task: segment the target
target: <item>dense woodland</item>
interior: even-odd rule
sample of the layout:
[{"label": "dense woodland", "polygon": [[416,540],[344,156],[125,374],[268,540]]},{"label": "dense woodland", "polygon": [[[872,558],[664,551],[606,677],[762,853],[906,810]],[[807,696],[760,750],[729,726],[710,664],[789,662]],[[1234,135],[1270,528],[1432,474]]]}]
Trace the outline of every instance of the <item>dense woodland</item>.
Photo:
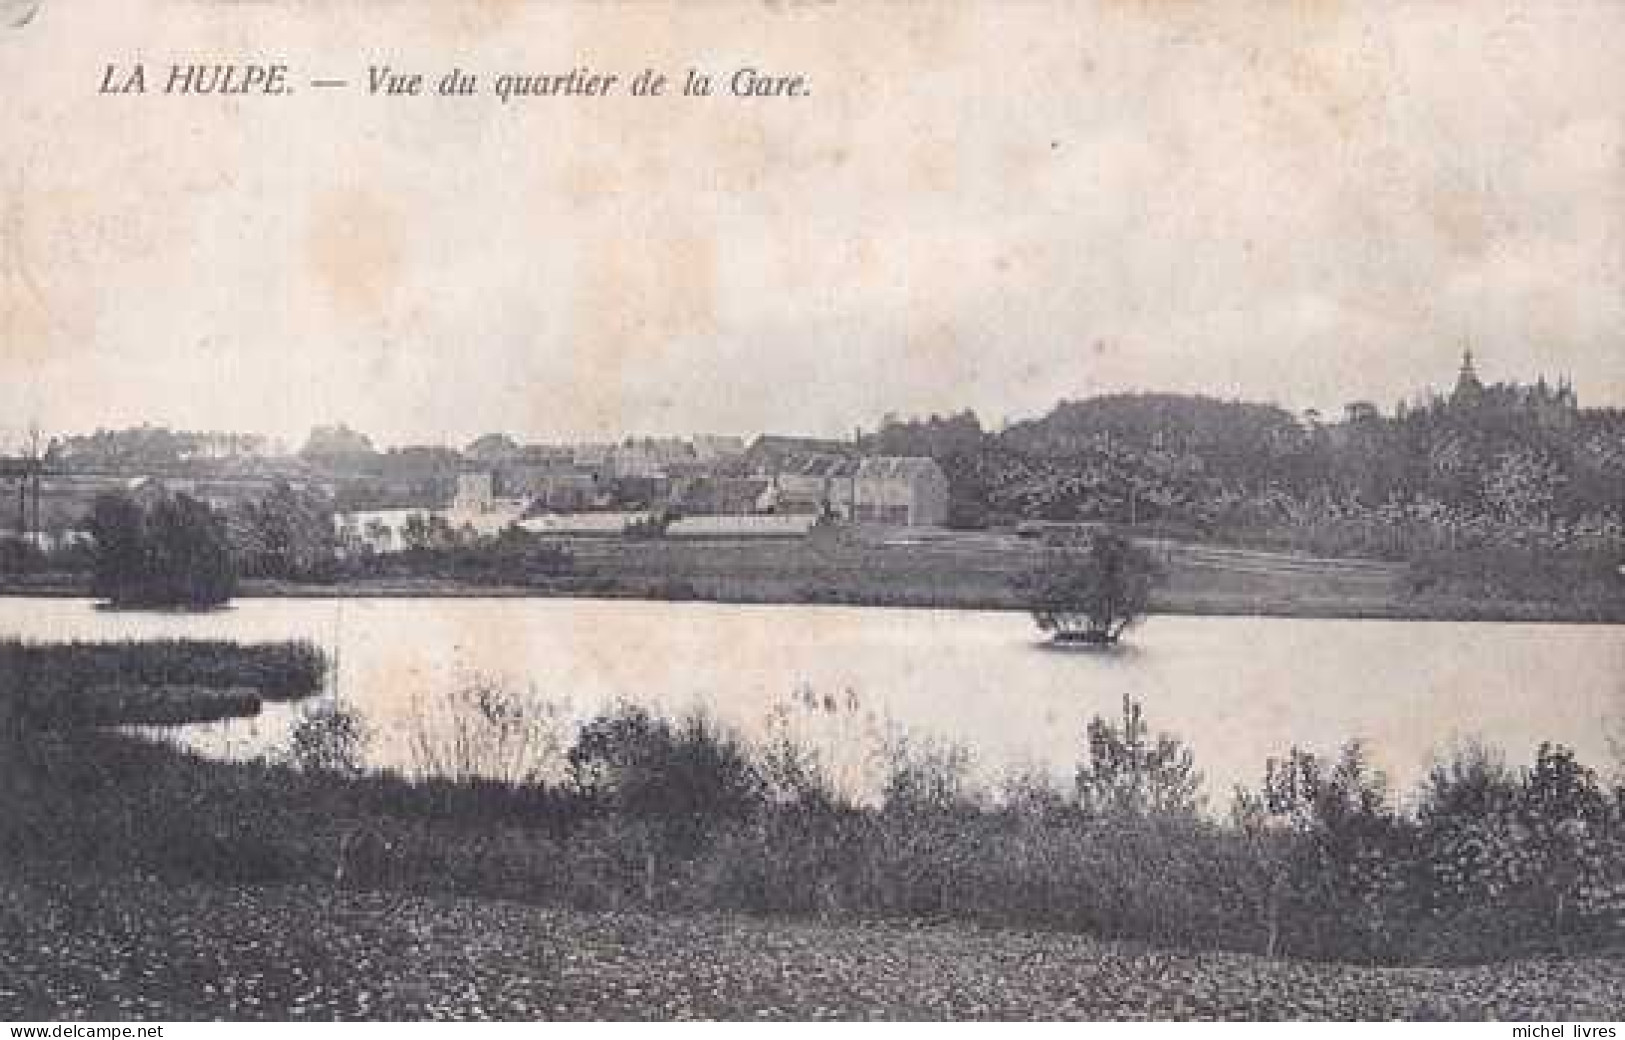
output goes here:
[{"label": "dense woodland", "polygon": [[951,476],[951,523],[969,527],[1034,520],[1111,522],[1176,535],[1395,557],[1431,551],[1512,548],[1616,551],[1625,541],[1625,410],[1577,408],[1567,388],[1554,390],[1542,382],[1531,386],[1505,384],[1398,408],[1388,415],[1367,404],[1351,405],[1341,421],[1326,422],[1312,412],[1299,417],[1277,406],[1166,394],[1121,394],[1059,404],[1046,416],[988,432],[973,413],[885,423],[868,443],[875,452],[932,455]]}]

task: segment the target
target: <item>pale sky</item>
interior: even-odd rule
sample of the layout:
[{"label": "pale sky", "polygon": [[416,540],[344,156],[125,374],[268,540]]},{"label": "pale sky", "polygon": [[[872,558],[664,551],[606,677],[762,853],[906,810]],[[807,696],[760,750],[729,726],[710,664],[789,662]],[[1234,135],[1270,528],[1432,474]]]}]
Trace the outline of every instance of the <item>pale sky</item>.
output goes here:
[{"label": "pale sky", "polygon": [[[713,431],[846,433],[881,416],[975,408],[988,423],[1040,413],[1057,400],[1122,389],[1192,391],[1332,410],[1361,397],[1387,406],[1427,385],[1447,385],[1468,342],[1487,380],[1571,374],[1585,404],[1625,402],[1625,3],[1178,3],[617,3],[46,0],[28,26],[0,30],[0,344],[0,429],[38,420],[48,432],[140,423],[258,431],[298,441],[310,424],[344,420],[384,442],[463,442],[488,429],[547,439]],[[601,72],[763,69],[807,76],[809,98],[528,99],[504,106],[486,92],[498,73],[561,72],[583,64]],[[296,93],[284,98],[163,97],[169,61],[287,61]],[[367,65],[386,63],[436,79],[455,65],[482,77],[476,98],[368,98]],[[147,96],[97,96],[106,63],[149,65]],[[348,90],[312,89],[320,77],[349,78]]]}]

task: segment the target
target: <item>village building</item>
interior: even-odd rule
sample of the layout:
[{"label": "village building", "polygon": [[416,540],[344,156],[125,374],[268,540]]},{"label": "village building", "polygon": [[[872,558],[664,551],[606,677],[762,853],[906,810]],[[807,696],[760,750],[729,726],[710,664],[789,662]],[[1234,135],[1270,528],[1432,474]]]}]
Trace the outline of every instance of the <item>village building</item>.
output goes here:
[{"label": "village building", "polygon": [[726,462],[744,455],[746,448],[744,440],[737,436],[715,435],[696,435],[692,442],[693,455],[697,462],[710,465]]},{"label": "village building", "polygon": [[445,520],[452,530],[485,536],[494,535],[515,524],[525,515],[531,504],[529,495],[508,493],[509,489],[501,485],[496,470],[458,474],[456,494],[449,509],[444,512]]},{"label": "village building", "polygon": [[1464,352],[1456,383],[1449,398],[1450,408],[1460,411],[1496,406],[1533,413],[1544,425],[1561,428],[1572,424],[1579,407],[1576,393],[1570,380],[1565,376],[1559,376],[1554,387],[1542,374],[1533,384],[1500,383],[1490,386],[1483,383],[1477,373],[1473,352],[1468,348]]},{"label": "village building", "polygon": [[673,479],[669,486],[667,502],[668,508],[683,516],[700,515],[747,515],[761,511],[762,496],[771,483],[765,478],[706,475]]},{"label": "village building", "polygon": [[590,472],[567,470],[546,473],[531,481],[528,486],[532,496],[532,507],[561,512],[583,511],[604,505],[606,492],[599,477]]},{"label": "village building", "polygon": [[608,457],[607,474],[616,478],[641,478],[652,479],[662,477],[666,474],[666,460],[663,452],[656,448],[645,444],[624,444],[614,448]]},{"label": "village building", "polygon": [[936,460],[923,457],[882,457],[865,458],[857,467],[851,486],[850,518],[854,523],[914,527],[941,527],[947,524],[949,488],[946,476]]},{"label": "village building", "polygon": [[856,467],[855,461],[844,456],[819,453],[791,452],[775,458],[768,485],[759,501],[759,510],[782,514],[832,515],[844,518],[849,512],[851,479]]},{"label": "village building", "polygon": [[1470,407],[1476,405],[1482,401],[1485,389],[1476,372],[1472,350],[1468,349],[1463,352],[1462,361],[1457,380],[1451,396],[1451,404],[1460,407]]},{"label": "village building", "polygon": [[948,481],[939,464],[927,457],[880,456],[859,458],[845,454],[839,442],[810,442],[784,437],[763,446],[764,437],[752,449],[758,465],[771,467],[766,488],[758,505],[761,511],[782,514],[826,515],[858,524],[921,527],[946,526],[948,510]]}]

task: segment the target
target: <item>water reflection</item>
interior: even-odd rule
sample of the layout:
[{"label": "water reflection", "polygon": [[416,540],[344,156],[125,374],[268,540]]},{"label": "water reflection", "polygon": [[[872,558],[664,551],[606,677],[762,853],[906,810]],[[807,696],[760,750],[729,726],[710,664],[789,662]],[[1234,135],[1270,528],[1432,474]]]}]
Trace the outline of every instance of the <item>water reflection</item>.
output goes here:
[{"label": "water reflection", "polygon": [[[1106,652],[1047,649],[1026,617],[1013,614],[853,608],[575,600],[243,600],[230,611],[196,615],[99,613],[86,601],[0,599],[0,630],[35,639],[181,637],[253,640],[311,639],[335,656],[332,697],[363,714],[376,734],[370,753],[377,764],[411,768],[414,735],[439,724],[450,693],[475,681],[497,683],[581,717],[621,701],[676,715],[699,705],[761,740],[787,725],[783,705],[801,703],[790,721],[846,759],[841,767],[859,775],[885,735],[903,733],[969,746],[987,782],[1030,767],[1069,777],[1091,715],[1117,716],[1124,694],[1141,702],[1153,727],[1175,733],[1191,745],[1217,801],[1236,783],[1256,783],[1266,758],[1294,744],[1327,752],[1356,736],[1369,742],[1377,762],[1402,786],[1421,777],[1433,752],[1452,742],[1479,737],[1523,763],[1542,738],[1569,743],[1590,764],[1608,761],[1607,737],[1625,716],[1625,628],[1604,626],[1156,617],[1131,631],[1126,643]],[[183,739],[213,754],[245,756],[280,747],[303,708],[271,704],[259,717],[190,728]]]}]

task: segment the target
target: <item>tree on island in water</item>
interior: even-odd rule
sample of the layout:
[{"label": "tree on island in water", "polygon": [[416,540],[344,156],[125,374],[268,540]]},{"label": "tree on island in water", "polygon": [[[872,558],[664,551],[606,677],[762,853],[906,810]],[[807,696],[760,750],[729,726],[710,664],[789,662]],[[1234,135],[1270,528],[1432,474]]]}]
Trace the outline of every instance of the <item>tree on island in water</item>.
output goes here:
[{"label": "tree on island in water", "polygon": [[1051,634],[1056,644],[1115,645],[1124,631],[1147,611],[1152,583],[1161,573],[1149,554],[1125,536],[1108,530],[1091,534],[1087,546],[1057,546],[1046,551],[1036,567],[1019,582],[1019,590],[1040,629]]},{"label": "tree on island in water", "polygon": [[236,575],[223,518],[203,502],[181,495],[159,499],[148,509],[125,495],[105,494],[96,498],[87,522],[94,542],[94,592],[119,608],[209,608],[227,603],[235,590]]}]

